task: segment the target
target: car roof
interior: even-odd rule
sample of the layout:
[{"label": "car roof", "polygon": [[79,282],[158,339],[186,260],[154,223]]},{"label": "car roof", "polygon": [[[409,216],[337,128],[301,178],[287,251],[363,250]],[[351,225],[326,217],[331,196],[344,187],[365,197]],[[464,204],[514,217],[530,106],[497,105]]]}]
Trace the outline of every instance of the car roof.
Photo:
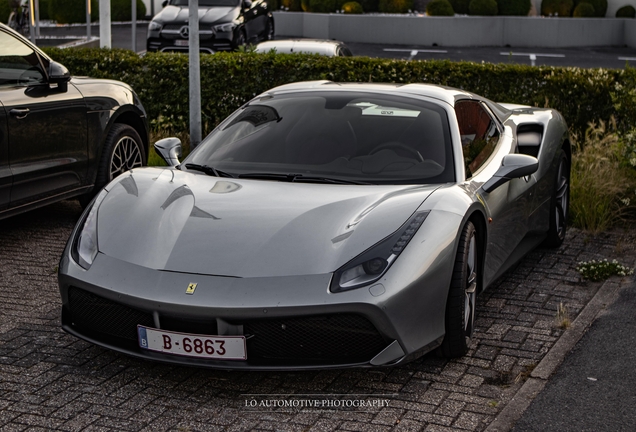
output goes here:
[{"label": "car roof", "polygon": [[338,90],[382,92],[397,94],[420,96],[441,100],[453,106],[457,100],[466,99],[484,100],[490,103],[494,103],[472,93],[462,90],[450,87],[428,84],[406,84],[384,83],[340,83],[324,80],[322,81],[310,81],[293,83],[280,86],[267,91],[266,94],[270,94],[305,91],[328,90]]},{"label": "car roof", "polygon": [[334,56],[336,53],[336,48],[340,45],[345,45],[341,42],[332,40],[308,39],[288,39],[284,40],[278,40],[266,41],[258,44],[256,48],[256,52],[265,53],[275,49],[277,53],[296,53],[300,52],[314,54],[318,54],[330,56]]}]

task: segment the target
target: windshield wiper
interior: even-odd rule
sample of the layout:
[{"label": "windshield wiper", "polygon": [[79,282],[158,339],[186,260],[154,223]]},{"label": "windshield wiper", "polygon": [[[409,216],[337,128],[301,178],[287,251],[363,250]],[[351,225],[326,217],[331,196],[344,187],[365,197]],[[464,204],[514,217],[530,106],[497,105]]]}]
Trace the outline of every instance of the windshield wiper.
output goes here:
[{"label": "windshield wiper", "polygon": [[367,185],[371,183],[350,180],[317,176],[307,176],[300,174],[259,173],[247,173],[238,175],[239,178],[264,179],[265,180],[274,180],[292,182],[305,182],[318,183],[341,184]]},{"label": "windshield wiper", "polygon": [[184,166],[188,169],[204,172],[206,174],[211,176],[235,178],[233,174],[223,171],[207,165],[202,165],[189,163]]}]

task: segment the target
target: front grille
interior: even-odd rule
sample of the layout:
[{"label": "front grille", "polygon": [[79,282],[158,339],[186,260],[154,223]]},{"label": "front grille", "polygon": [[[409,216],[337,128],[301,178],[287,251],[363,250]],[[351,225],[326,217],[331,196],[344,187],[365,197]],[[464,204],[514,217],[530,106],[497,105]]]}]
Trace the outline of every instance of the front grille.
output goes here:
[{"label": "front grille", "polygon": [[335,314],[311,317],[295,318],[285,318],[244,322],[244,332],[247,338],[248,360],[279,360],[311,364],[330,363],[356,363],[369,361],[388,345],[386,340],[381,336],[372,323],[362,316],[351,314]]},{"label": "front grille", "polygon": [[[281,318],[262,320],[242,320],[231,324],[242,325],[246,336],[248,362],[255,365],[281,364],[294,365],[365,363],[369,361],[389,344],[368,319],[354,314],[332,314],[318,316],[295,318]],[[155,327],[152,314],[116,302],[75,287],[70,287],[68,292],[71,323],[80,330],[95,334],[101,334],[137,342],[137,325]],[[216,319],[196,320],[160,315],[161,329],[186,333],[214,335],[217,331]]]},{"label": "front grille", "polygon": [[162,28],[162,30],[179,30],[183,27],[189,25],[186,23],[181,23],[177,24],[165,24]]},{"label": "front grille", "polygon": [[69,300],[69,308],[71,315],[72,325],[94,332],[101,333],[120,338],[137,341],[137,324],[152,327],[154,322],[151,313],[141,311],[104,298],[75,287],[70,287],[68,292]]}]

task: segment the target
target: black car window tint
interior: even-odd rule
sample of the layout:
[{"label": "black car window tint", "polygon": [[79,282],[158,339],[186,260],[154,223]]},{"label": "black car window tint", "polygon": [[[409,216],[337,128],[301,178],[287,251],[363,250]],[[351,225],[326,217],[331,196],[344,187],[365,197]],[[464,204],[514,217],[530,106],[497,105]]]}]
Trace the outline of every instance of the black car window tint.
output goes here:
[{"label": "black car window tint", "polygon": [[6,86],[27,85],[41,83],[45,81],[37,55],[30,47],[9,34],[0,31],[0,86]]},{"label": "black car window tint", "polygon": [[478,101],[461,101],[456,104],[455,109],[461,136],[462,148],[466,173],[466,177],[469,178],[485,163],[494,150],[499,138],[499,130],[496,123]]},{"label": "black car window tint", "polygon": [[234,113],[204,140],[185,162],[211,166],[238,175],[252,173],[301,173],[305,175],[336,177],[355,181],[399,184],[448,182],[454,180],[454,169],[447,113],[440,105],[415,99],[360,92],[338,92],[299,93],[263,98]]}]

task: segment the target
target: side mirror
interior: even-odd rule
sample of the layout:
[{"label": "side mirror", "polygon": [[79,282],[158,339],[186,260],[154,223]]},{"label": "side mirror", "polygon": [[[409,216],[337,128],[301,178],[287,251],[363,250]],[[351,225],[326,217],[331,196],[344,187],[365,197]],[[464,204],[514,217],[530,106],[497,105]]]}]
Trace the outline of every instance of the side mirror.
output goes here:
[{"label": "side mirror", "polygon": [[65,85],[70,81],[71,77],[70,73],[66,67],[59,63],[51,60],[48,70],[49,84],[57,84],[61,89]]},{"label": "side mirror", "polygon": [[250,0],[243,0],[243,7],[244,9],[248,9],[252,7],[252,1]]},{"label": "side mirror", "polygon": [[497,171],[492,178],[485,183],[482,188],[485,192],[489,193],[505,183],[513,179],[528,176],[536,172],[538,168],[538,160],[534,157],[522,154],[509,154],[504,157],[502,161],[502,165]]},{"label": "side mirror", "polygon": [[170,137],[157,141],[154,145],[155,149],[159,155],[169,166],[173,167],[179,165],[180,162],[178,158],[181,156],[181,143],[180,139],[174,137]]},{"label": "side mirror", "polygon": [[168,3],[168,0],[163,0],[161,4],[163,9],[164,8],[167,6]]}]

